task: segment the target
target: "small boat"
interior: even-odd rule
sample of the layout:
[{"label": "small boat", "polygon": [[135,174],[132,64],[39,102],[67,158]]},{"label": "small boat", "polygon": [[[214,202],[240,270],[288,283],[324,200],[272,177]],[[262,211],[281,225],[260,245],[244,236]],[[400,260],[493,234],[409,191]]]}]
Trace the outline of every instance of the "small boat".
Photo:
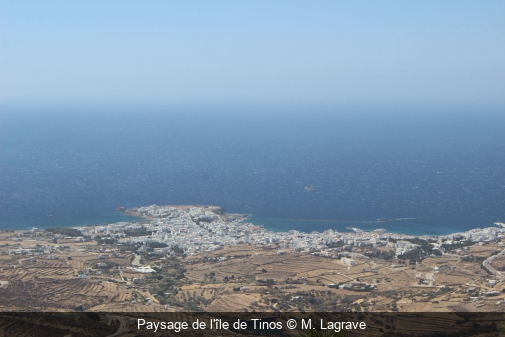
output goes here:
[{"label": "small boat", "polygon": [[304,189],[309,192],[314,192],[317,190],[311,185],[307,186],[304,188]]}]

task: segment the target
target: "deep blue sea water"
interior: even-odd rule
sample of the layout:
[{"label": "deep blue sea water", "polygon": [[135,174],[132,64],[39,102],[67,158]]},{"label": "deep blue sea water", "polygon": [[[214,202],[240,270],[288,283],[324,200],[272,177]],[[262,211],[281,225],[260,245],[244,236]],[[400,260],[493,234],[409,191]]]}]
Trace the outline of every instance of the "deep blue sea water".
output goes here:
[{"label": "deep blue sea water", "polygon": [[[118,206],[133,207],[152,204],[209,204],[223,206],[228,212],[249,213],[253,222],[274,230],[296,229],[303,231],[334,229],[344,231],[349,226],[365,229],[385,228],[391,231],[418,234],[440,234],[492,226],[494,221],[505,221],[505,114],[478,111],[462,113],[428,112],[403,113],[373,112],[361,113],[304,111],[275,113],[260,112],[181,111],[174,109],[159,109],[134,112],[78,109],[37,111],[33,109],[4,110],[0,116],[0,229],[98,224],[124,220],[129,218],[113,209]],[[377,218],[417,218],[376,223]],[[316,192],[308,192],[303,188],[311,184]]]}]

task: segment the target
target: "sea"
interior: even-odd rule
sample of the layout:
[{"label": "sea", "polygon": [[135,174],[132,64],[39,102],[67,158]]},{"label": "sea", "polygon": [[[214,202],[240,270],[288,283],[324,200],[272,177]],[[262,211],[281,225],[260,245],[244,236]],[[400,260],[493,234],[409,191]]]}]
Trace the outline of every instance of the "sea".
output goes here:
[{"label": "sea", "polygon": [[366,230],[382,228],[392,232],[420,235],[439,235],[492,226],[494,222],[505,220],[505,115],[504,111],[441,109],[383,109],[379,111],[337,108],[313,109],[283,108],[185,108],[167,107],[145,108],[18,108],[3,108],[0,117],[0,230],[92,225],[139,220],[115,211],[116,207],[136,207],[153,204],[218,205],[230,213],[249,214],[248,221],[274,231],[296,230],[306,232],[327,230],[348,231],[350,227]]}]

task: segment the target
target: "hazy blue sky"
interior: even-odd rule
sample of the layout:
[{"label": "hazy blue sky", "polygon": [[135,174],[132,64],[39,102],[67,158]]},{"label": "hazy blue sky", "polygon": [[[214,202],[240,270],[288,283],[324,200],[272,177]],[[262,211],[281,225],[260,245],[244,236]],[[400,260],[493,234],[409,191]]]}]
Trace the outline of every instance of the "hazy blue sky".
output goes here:
[{"label": "hazy blue sky", "polygon": [[425,1],[193,1],[48,1],[32,1],[0,0],[0,100],[7,103],[40,104],[104,103],[207,104],[323,104],[452,105],[505,106],[505,1]]}]

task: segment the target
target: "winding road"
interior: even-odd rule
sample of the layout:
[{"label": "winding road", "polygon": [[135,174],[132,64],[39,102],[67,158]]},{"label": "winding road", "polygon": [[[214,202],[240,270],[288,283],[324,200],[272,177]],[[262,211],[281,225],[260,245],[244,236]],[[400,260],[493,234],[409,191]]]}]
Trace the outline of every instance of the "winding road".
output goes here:
[{"label": "winding road", "polygon": [[482,262],[483,266],[493,274],[497,276],[503,276],[503,273],[499,271],[498,271],[491,266],[492,261],[497,257],[502,256],[505,254],[505,249],[499,253],[490,257]]},{"label": "winding road", "polygon": [[119,335],[126,331],[127,331],[128,321],[125,317],[115,316],[111,315],[107,315],[108,319],[109,318],[117,319],[120,323],[120,325],[117,331],[113,334],[106,336],[109,337],[114,337]]}]

